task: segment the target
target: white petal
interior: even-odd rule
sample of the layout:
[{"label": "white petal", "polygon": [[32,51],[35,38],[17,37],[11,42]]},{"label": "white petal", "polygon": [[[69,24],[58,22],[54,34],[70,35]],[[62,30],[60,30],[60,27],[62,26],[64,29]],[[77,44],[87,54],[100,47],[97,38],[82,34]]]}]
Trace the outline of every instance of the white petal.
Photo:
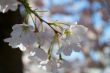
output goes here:
[{"label": "white petal", "polygon": [[24,44],[21,44],[17,46],[17,48],[18,46],[21,51],[26,51],[26,47],[24,46],[22,45]]},{"label": "white petal", "polygon": [[39,48],[36,48],[32,50],[31,53],[34,52],[34,56],[31,55],[29,58],[32,59],[37,57],[38,58],[42,60],[46,60],[47,58],[47,52],[46,54],[44,50]]},{"label": "white petal", "polygon": [[15,11],[16,10],[19,3],[18,4],[17,0],[0,0],[0,12],[3,12],[4,13],[8,11],[9,10]]},{"label": "white petal", "polygon": [[17,44],[18,46],[20,43],[20,39],[18,38],[6,38],[8,39],[4,39],[4,41],[9,43],[9,45],[13,48],[18,48]]}]

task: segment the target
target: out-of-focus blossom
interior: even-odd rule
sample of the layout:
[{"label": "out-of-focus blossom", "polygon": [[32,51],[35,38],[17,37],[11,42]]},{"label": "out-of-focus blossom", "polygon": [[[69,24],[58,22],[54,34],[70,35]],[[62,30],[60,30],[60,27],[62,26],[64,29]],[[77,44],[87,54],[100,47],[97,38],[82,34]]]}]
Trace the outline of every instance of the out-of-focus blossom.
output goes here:
[{"label": "out-of-focus blossom", "polygon": [[[38,68],[42,69],[41,69],[50,73],[52,72],[52,73],[59,73],[59,70],[63,68],[68,68],[68,67],[71,67],[71,65],[70,62],[64,60],[58,60],[58,59],[53,58],[52,56],[50,60],[49,59],[45,59],[45,60],[44,59],[43,60],[39,60]],[[43,54],[36,54],[39,55],[39,56]],[[38,52],[41,53],[41,52],[38,51],[38,50],[35,50],[38,51]],[[37,61],[39,58],[36,58]],[[43,53],[43,52],[42,53]],[[35,55],[36,56],[36,55]]]},{"label": "out-of-focus blossom", "polygon": [[109,57],[110,53],[110,47],[105,47],[103,51],[105,55]]},{"label": "out-of-focus blossom", "polygon": [[4,13],[8,11],[9,10],[15,11],[17,9],[19,2],[18,4],[17,0],[0,0],[0,12],[3,12]]},{"label": "out-of-focus blossom", "polygon": [[99,68],[86,68],[85,71],[85,73],[102,73],[102,70]]},{"label": "out-of-focus blossom", "polygon": [[108,66],[106,67],[105,68],[103,73],[110,73],[110,66]]},{"label": "out-of-focus blossom", "polygon": [[99,32],[101,32],[103,27],[104,27],[105,22],[104,21],[102,17],[102,15],[101,11],[97,11],[99,12],[95,12],[92,16],[92,22],[94,26],[95,29]]},{"label": "out-of-focus blossom", "polygon": [[106,27],[105,25],[105,30],[103,30],[103,32],[100,36],[99,40],[100,44],[107,43],[109,44],[110,34],[109,35],[110,29],[110,24],[109,26],[110,21],[107,25]]}]

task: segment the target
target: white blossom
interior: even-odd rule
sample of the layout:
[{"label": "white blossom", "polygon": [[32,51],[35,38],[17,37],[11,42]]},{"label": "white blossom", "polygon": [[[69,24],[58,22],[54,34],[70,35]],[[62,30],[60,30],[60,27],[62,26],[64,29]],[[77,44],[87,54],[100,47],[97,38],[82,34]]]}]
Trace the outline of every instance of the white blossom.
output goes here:
[{"label": "white blossom", "polygon": [[87,28],[82,25],[70,25],[70,26],[65,29],[64,28],[64,33],[65,37],[63,37],[63,41],[64,40],[71,43],[79,43],[85,41],[86,41],[87,37],[86,35],[87,29]]},{"label": "white blossom", "polygon": [[62,53],[61,52],[66,55],[71,55],[72,51],[76,51],[77,52],[81,51],[81,47],[79,46],[77,45],[79,44],[73,44],[75,43],[71,44],[73,43],[69,44],[67,42],[63,42],[63,43],[62,47],[58,50],[58,53]]},{"label": "white blossom", "polygon": [[30,26],[25,24],[17,24],[12,27],[13,30],[11,34],[11,37],[4,40],[5,42],[9,42],[9,45],[13,47],[11,48],[18,48],[19,47],[20,49],[20,44],[22,44],[22,46],[29,47],[33,45],[36,41],[36,36],[34,32],[33,31],[33,27]]},{"label": "white blossom", "polygon": [[81,25],[70,25],[70,27],[66,27],[63,32],[63,34],[61,38],[61,42],[60,40],[61,44],[61,47],[58,52],[59,53],[63,52],[65,55],[69,55],[73,52],[71,51],[80,51],[83,46],[84,46],[87,41],[86,42],[87,38],[86,33],[87,32],[87,28]]},{"label": "white blossom", "polygon": [[53,35],[55,35],[48,32],[34,32],[34,28],[30,25],[22,24],[17,24],[12,27],[13,31],[11,33],[11,37],[4,40],[5,42],[9,42],[9,45],[13,47],[11,48],[16,48],[20,47],[20,45],[21,43],[23,47],[24,45],[27,49],[28,48],[32,49],[33,47],[36,48],[37,48],[39,44],[43,50],[44,49],[46,51],[47,51],[51,44],[51,42],[53,38]]},{"label": "white blossom", "polygon": [[[61,54],[63,53],[65,55],[69,55],[73,52],[71,51],[77,51],[77,52],[81,50],[81,48],[85,45],[87,37],[86,39],[86,36],[87,28],[81,25],[72,25],[69,27],[64,28],[63,33],[64,34],[57,34],[52,32],[52,33],[48,31],[42,31],[34,32],[35,28],[33,26],[24,24],[17,24],[12,27],[13,31],[11,33],[11,37],[4,40],[4,41],[9,43],[10,46],[12,46],[12,48],[20,48],[20,50],[24,51],[28,50],[27,53],[31,54],[29,55],[29,59],[34,60],[35,60],[40,63],[39,64],[38,67],[43,69],[44,70],[54,73],[59,73],[58,70],[63,67],[67,67],[66,68],[70,66],[70,65],[71,64],[63,59]],[[49,51],[50,49],[50,53]]]},{"label": "white blossom", "polygon": [[18,4],[17,0],[0,0],[0,12],[3,12],[4,13],[8,11],[9,10],[15,11],[17,9],[19,2]]},{"label": "white blossom", "polygon": [[33,48],[35,49],[31,50],[29,58],[33,60],[34,60],[37,59],[35,60],[40,59],[42,61],[47,59],[47,54],[43,49],[39,48]]},{"label": "white blossom", "polygon": [[105,68],[103,73],[110,73],[110,67],[108,66],[106,67]]},{"label": "white blossom", "polygon": [[54,73],[61,73],[58,71],[61,71],[59,70],[63,68],[67,68],[71,67],[71,64],[68,62],[63,60],[59,62],[58,63],[59,60],[54,59],[56,58],[51,58],[51,60],[47,60],[43,61],[40,62],[39,67],[40,68],[49,72]]},{"label": "white blossom", "polygon": [[38,44],[42,47],[41,48],[45,50],[46,52],[48,50],[51,44],[54,34],[47,32],[38,32],[36,35]]},{"label": "white blossom", "polygon": [[26,51],[26,47],[22,44],[18,45],[17,48],[18,46],[21,51]]},{"label": "white blossom", "polygon": [[44,70],[54,73],[58,73],[58,69],[57,65],[56,60],[52,58],[53,59],[49,60],[41,61],[39,67],[43,69],[44,68],[46,69]]}]

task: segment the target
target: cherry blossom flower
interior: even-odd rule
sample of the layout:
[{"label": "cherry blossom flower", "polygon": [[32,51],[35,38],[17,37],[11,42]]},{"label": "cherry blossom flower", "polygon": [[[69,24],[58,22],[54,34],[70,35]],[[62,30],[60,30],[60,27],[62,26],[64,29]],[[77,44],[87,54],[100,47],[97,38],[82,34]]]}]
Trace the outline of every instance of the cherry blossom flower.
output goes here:
[{"label": "cherry blossom flower", "polygon": [[59,53],[63,52],[65,55],[69,55],[73,52],[71,51],[81,51],[81,49],[85,44],[87,41],[86,42],[87,38],[86,33],[87,32],[87,28],[81,25],[70,25],[70,27],[66,27],[63,32],[63,34],[61,38],[61,42],[60,40],[61,44],[61,46],[58,52]]},{"label": "cherry blossom flower", "polygon": [[[12,46],[12,48],[20,48],[20,50],[24,51],[28,50],[26,51],[30,54],[29,57],[31,60],[35,60],[40,63],[39,64],[38,67],[39,67],[50,72],[54,73],[58,73],[58,70],[64,66],[65,66],[65,67],[70,65],[69,62],[68,62],[63,59],[62,58],[61,54],[63,53],[65,55],[69,55],[73,52],[71,51],[80,51],[81,49],[84,45],[86,38],[87,40],[86,36],[87,28],[82,26],[83,25],[70,25],[70,27],[66,27],[63,31],[63,34],[60,34],[60,37],[59,34],[47,31],[42,31],[34,32],[35,28],[33,26],[24,24],[17,24],[12,27],[13,31],[11,33],[11,37],[4,40],[4,41],[9,43],[10,46]],[[52,50],[49,52],[47,51]],[[48,57],[51,56],[50,58]]]},{"label": "cherry blossom flower", "polygon": [[[34,45],[38,45],[38,44],[42,47],[40,48],[47,50],[45,49],[46,47],[48,51],[49,46],[50,47],[52,39],[54,34],[47,32],[34,32],[34,28],[30,25],[22,24],[17,24],[12,27],[13,31],[11,33],[11,37],[4,40],[5,42],[9,42],[9,45],[13,47],[11,48],[16,48],[22,46],[19,44],[23,44],[21,45],[29,48],[31,45],[31,50],[33,47],[34,46],[35,47]],[[37,46],[36,47],[37,48]]]},{"label": "cherry blossom flower", "polygon": [[45,50],[45,51],[48,50],[51,44],[54,34],[44,31],[45,32],[38,32],[36,35],[38,44],[42,47],[41,48]]},{"label": "cherry blossom flower", "polygon": [[3,12],[4,13],[8,11],[9,10],[15,11],[17,9],[19,2],[18,4],[17,0],[0,0],[0,12]]},{"label": "cherry blossom flower", "polygon": [[79,43],[85,41],[87,38],[86,34],[87,30],[87,28],[82,25],[71,25],[65,29],[64,30],[63,34],[64,32],[64,34],[62,39],[68,42],[69,44],[69,42],[72,43]]},{"label": "cherry blossom flower", "polygon": [[34,60],[37,59],[35,60],[40,59],[40,61],[46,60],[48,55],[44,50],[38,47],[39,48],[33,48],[35,49],[31,50],[29,57],[31,60]]},{"label": "cherry blossom flower", "polygon": [[41,61],[39,67],[40,68],[49,72],[56,73],[58,73],[58,69],[57,65],[56,60],[52,58],[53,59],[49,60]]},{"label": "cherry blossom flower", "polygon": [[76,51],[77,52],[81,51],[81,46],[77,45],[79,44],[73,44],[75,43],[71,44],[73,43],[70,44],[66,42],[63,42],[63,44],[59,50],[58,49],[58,53],[64,52],[62,53],[66,55],[71,55],[72,51]]},{"label": "cherry blossom flower", "polygon": [[19,44],[22,44],[22,46],[29,47],[29,46],[33,46],[33,45],[36,41],[36,36],[34,32],[33,31],[33,27],[25,24],[17,24],[12,27],[13,30],[11,34],[11,37],[4,40],[5,42],[9,42],[9,45],[13,47],[11,48],[18,48],[19,46],[19,49],[21,45]]}]

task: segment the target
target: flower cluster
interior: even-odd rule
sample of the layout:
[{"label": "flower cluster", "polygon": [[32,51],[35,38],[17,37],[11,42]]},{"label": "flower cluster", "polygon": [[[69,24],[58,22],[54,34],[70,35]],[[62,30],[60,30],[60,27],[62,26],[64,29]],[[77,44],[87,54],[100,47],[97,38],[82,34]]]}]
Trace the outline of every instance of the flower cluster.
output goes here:
[{"label": "flower cluster", "polygon": [[[76,24],[68,25],[60,23],[54,23],[56,22],[51,23],[47,22],[40,17],[35,11],[30,8],[26,1],[27,0],[20,0],[20,1],[24,6],[24,7],[29,15],[30,17],[32,13],[34,15],[40,20],[41,24],[40,26],[44,28],[43,30],[39,29],[38,24],[35,23],[35,20],[32,19],[35,17],[31,17],[33,22],[35,26],[32,26],[28,23],[27,25],[25,22],[22,24],[17,24],[12,27],[13,31],[11,33],[11,37],[8,38],[4,40],[5,42],[9,43],[9,45],[13,48],[20,48],[21,51],[29,53],[29,58],[34,60],[35,58],[39,63],[38,67],[39,67],[45,70],[48,70],[54,73],[57,73],[58,69],[68,64],[70,64],[63,58],[62,54],[69,56],[72,52],[73,51],[77,51],[77,52],[82,50],[82,48],[86,45],[87,41],[86,32],[87,32],[87,28],[81,25]],[[5,12],[9,9],[14,10],[15,10],[18,3],[16,2],[18,1],[13,0],[6,2],[8,0],[3,0],[5,1],[0,1],[0,11]],[[43,24],[43,22],[45,23],[47,24]],[[14,5],[14,9],[13,7]]]},{"label": "flower cluster", "polygon": [[[33,26],[26,24],[17,24],[12,27],[13,31],[11,33],[11,37],[4,40],[5,42],[9,42],[9,45],[13,47],[11,48],[20,48],[21,51],[22,49],[22,51],[30,53],[29,58],[34,60],[34,59],[38,60],[40,65],[39,66],[39,67],[44,68],[48,70],[48,67],[53,69],[50,70],[56,69],[60,67],[63,61],[65,61],[65,59],[63,59],[62,54],[69,56],[72,52],[73,51],[81,51],[84,45],[83,43],[87,43],[85,42],[86,36],[87,28],[81,25],[67,25],[67,27],[63,29],[60,33],[53,32],[51,33],[52,32],[46,31],[39,31],[35,32]],[[54,69],[54,67],[50,67],[52,66],[51,65],[56,67]],[[49,30],[51,31],[53,29]]]}]

